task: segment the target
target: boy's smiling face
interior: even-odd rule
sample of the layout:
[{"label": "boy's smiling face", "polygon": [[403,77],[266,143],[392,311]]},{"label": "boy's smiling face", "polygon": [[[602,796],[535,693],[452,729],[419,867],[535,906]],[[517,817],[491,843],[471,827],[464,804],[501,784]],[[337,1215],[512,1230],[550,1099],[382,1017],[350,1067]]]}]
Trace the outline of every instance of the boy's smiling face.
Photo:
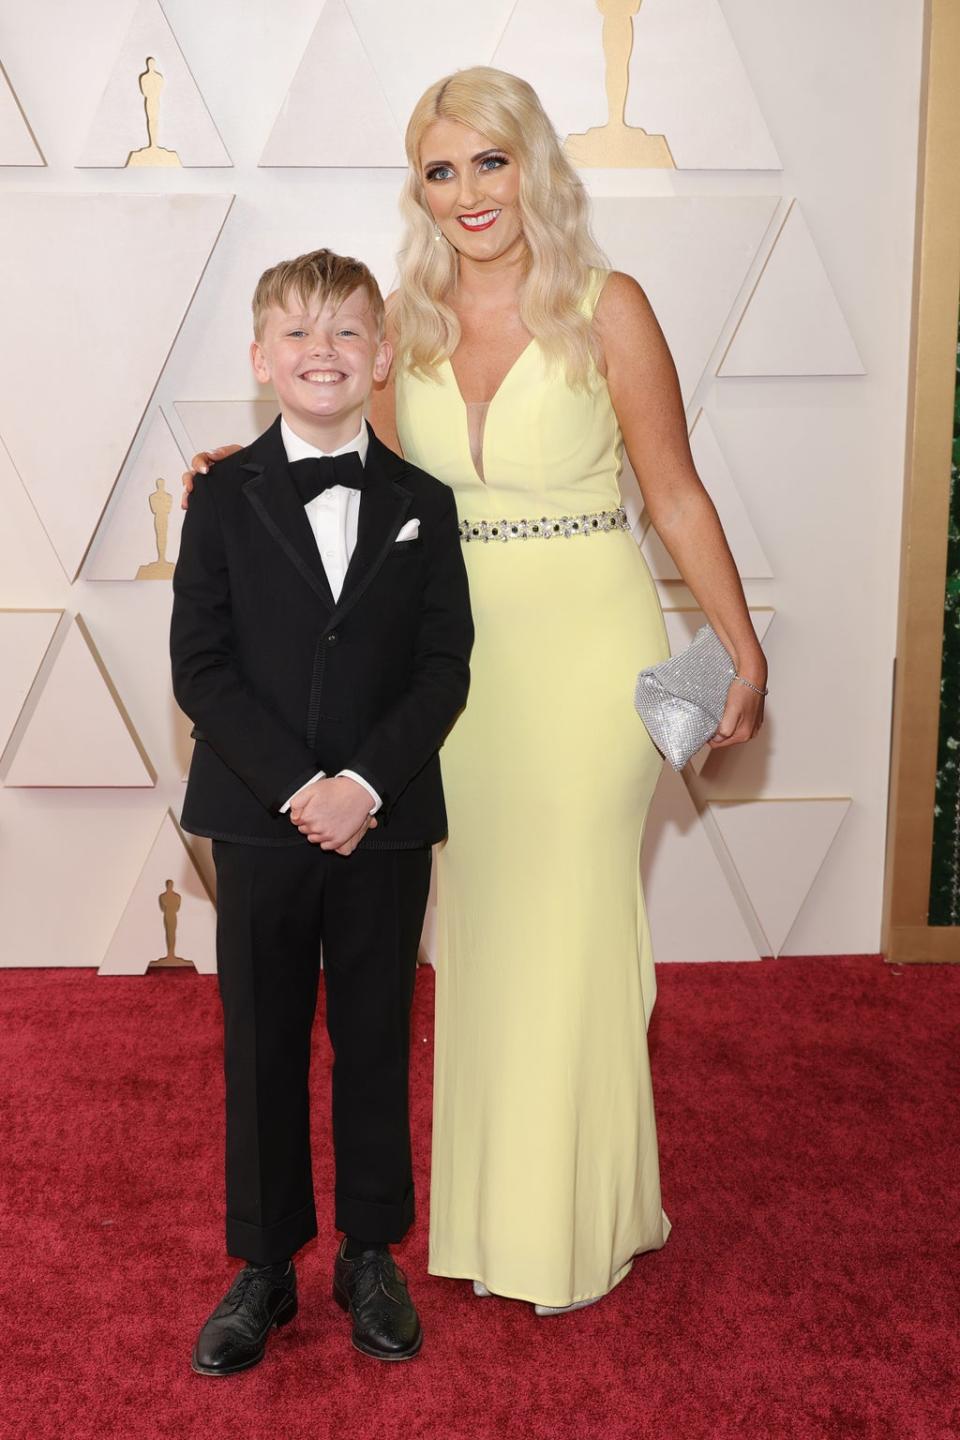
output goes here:
[{"label": "boy's smiling face", "polygon": [[359,429],[364,406],[373,384],[386,379],[393,354],[389,343],[381,339],[366,291],[359,287],[339,302],[291,295],[284,306],[269,306],[262,315],[261,336],[251,345],[251,358],[255,374],[260,383],[272,382],[285,420],[303,439],[326,451],[334,450],[353,439]]}]

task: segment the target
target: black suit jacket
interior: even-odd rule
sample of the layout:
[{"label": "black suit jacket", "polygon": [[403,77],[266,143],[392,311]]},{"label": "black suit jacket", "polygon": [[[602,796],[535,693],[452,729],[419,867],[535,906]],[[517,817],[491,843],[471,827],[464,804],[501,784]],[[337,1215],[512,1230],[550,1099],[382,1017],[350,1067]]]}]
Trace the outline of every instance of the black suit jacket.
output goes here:
[{"label": "black suit jacket", "polygon": [[[251,446],[216,465],[191,495],[175,573],[171,647],[176,701],[194,722],[195,747],[181,823],[192,833],[225,840],[263,844],[308,844],[278,807],[321,768],[330,776],[347,767],[368,781],[384,800],[377,826],[362,841],[365,848],[404,848],[436,842],[447,832],[437,749],[466,700],[473,630],[454,499],[450,488],[393,454],[371,432],[355,548],[338,601],[332,596],[308,519],[290,475],[278,421]],[[406,519],[421,521],[417,539],[398,543],[396,537]]]}]

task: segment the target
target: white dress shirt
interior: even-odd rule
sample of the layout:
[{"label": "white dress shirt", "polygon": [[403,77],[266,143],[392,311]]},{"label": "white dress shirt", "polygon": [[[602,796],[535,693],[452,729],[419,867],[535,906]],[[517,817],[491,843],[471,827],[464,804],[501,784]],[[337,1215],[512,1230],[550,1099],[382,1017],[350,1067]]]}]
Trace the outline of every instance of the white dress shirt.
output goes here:
[{"label": "white dress shirt", "polygon": [[[322,564],[334,598],[339,599],[349,563],[356,545],[361,491],[338,485],[323,491],[305,506],[305,511],[315,537]],[[281,419],[281,435],[288,461],[358,453],[361,463],[365,465],[369,444],[369,437],[365,420],[361,420],[360,432],[351,441],[332,452],[324,452],[304,440],[294,432],[285,419]],[[374,802],[369,814],[374,815],[381,807],[381,796],[360,776],[347,769],[338,772],[338,776],[350,778],[366,790]],[[306,784],[312,784],[326,775],[321,770]],[[279,813],[286,814],[293,799],[292,795]]]}]

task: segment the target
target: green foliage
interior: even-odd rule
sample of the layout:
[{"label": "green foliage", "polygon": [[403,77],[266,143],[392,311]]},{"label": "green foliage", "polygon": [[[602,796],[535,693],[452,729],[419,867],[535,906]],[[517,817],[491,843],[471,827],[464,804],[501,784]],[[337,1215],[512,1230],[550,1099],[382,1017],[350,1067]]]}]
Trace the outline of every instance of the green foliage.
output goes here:
[{"label": "green foliage", "polygon": [[944,626],[940,695],[940,717],[931,885],[928,920],[931,925],[960,925],[960,483],[960,341],[958,337],[957,382],[955,392]]}]

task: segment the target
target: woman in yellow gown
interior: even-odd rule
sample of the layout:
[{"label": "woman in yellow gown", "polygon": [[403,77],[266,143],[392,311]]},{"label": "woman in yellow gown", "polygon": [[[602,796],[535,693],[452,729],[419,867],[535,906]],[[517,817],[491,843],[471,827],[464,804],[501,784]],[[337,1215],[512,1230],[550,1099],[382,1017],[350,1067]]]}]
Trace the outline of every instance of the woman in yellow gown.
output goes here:
[{"label": "woman in yellow gown", "polygon": [[669,654],[657,592],[623,516],[618,485],[625,439],[653,523],[747,682],[733,688],[715,744],[746,741],[760,725],[765,666],[717,516],[693,468],[675,373],[656,321],[635,281],[607,271],[589,236],[583,192],[531,87],[497,70],[478,68],[451,76],[426,91],[408,125],[407,236],[390,320],[398,357],[393,385],[377,397],[371,416],[380,437],[455,489],[476,627],[470,699],[441,753],[450,833],[438,859],[439,935],[430,1262],[433,1274],[473,1279],[476,1290],[533,1301],[542,1314],[597,1300],[624,1277],[637,1253],[662,1247],[670,1225],[663,1214],[646,1029],[655,996],[654,966],[639,879],[638,848],[662,761],[631,706],[637,671]]}]

